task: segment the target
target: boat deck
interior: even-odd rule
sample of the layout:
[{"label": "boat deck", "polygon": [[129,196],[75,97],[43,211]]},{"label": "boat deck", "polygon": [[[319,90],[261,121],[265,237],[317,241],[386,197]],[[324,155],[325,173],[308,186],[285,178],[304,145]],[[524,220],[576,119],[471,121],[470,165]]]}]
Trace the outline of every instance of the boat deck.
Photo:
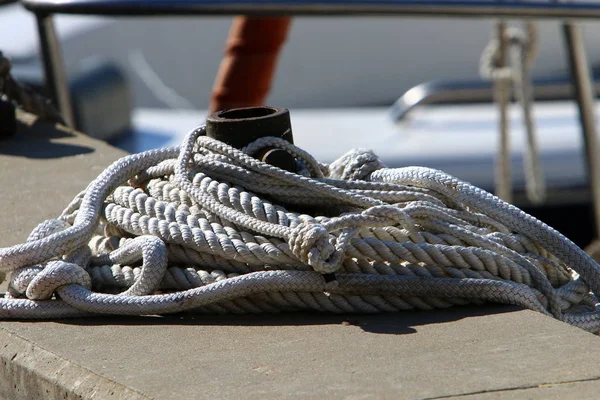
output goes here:
[{"label": "boat deck", "polygon": [[[537,313],[511,307],[490,305],[482,307],[464,307],[438,311],[372,315],[283,314],[279,315],[91,318],[48,322],[23,322],[5,321],[0,323],[0,399],[85,399],[290,398],[469,398],[595,398],[600,387],[600,366],[597,360],[600,344],[598,337]],[[22,242],[38,222],[57,215],[73,196],[112,161],[125,153],[104,143],[67,130],[59,130],[20,113],[20,129],[17,137],[0,142],[0,202],[0,247]]]}]

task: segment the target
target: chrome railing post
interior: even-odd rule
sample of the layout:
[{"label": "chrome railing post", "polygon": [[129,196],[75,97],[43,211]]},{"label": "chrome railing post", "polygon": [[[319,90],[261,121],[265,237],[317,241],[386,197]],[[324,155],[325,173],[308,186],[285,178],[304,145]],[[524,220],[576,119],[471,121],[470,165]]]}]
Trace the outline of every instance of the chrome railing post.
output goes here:
[{"label": "chrome railing post", "polygon": [[40,46],[43,63],[45,83],[54,104],[59,110],[64,120],[69,127],[75,128],[75,122],[69,88],[63,61],[61,49],[56,33],[52,16],[45,14],[36,14],[36,17],[40,41]]},{"label": "chrome railing post", "polygon": [[595,94],[584,46],[583,35],[580,27],[572,22],[565,22],[563,26],[563,33],[566,44],[570,71],[574,89],[575,98],[577,103],[584,142],[585,156],[587,171],[587,177],[592,197],[592,203],[594,212],[595,236],[599,238],[600,228],[600,168],[599,149],[597,131],[597,122],[595,110]]}]

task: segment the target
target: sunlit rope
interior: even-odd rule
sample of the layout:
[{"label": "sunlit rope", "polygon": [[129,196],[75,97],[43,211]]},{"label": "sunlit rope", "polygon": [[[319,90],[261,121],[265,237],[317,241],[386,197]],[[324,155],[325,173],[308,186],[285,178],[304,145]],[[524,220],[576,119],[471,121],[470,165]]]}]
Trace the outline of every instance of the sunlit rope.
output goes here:
[{"label": "sunlit rope", "polygon": [[[8,296],[0,301],[0,318],[50,318],[113,314],[131,315],[172,313],[190,310],[221,313],[272,312],[308,309],[331,312],[375,312],[440,308],[469,303],[493,302],[514,304],[538,311],[591,331],[600,331],[600,321],[595,294],[600,291],[600,267],[578,247],[555,230],[495,196],[437,170],[420,167],[387,169],[371,151],[355,149],[331,164],[321,164],[300,149],[278,138],[261,138],[241,151],[204,135],[203,126],[189,133],[180,147],[154,150],[125,157],[112,164],[68,205],[60,217],[40,224],[23,244],[0,249],[0,270],[11,273]],[[291,153],[297,159],[298,175],[258,161],[251,154],[265,147],[279,147]]]}]

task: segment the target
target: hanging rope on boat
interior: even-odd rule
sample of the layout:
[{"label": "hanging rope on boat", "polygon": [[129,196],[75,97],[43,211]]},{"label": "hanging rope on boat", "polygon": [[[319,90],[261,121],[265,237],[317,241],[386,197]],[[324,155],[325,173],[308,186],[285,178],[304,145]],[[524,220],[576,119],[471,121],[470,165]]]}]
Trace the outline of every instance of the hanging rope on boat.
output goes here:
[{"label": "hanging rope on boat", "polygon": [[[307,309],[332,312],[377,312],[436,308],[487,301],[514,304],[535,310],[591,331],[600,331],[600,313],[595,309],[600,288],[600,267],[578,247],[552,228],[489,193],[436,170],[420,167],[387,169],[371,151],[354,150],[329,165],[320,164],[307,153],[278,137],[259,138],[241,151],[205,135],[204,126],[189,133],[180,148],[164,148],[127,156],[113,163],[71,202],[59,218],[41,223],[23,244],[0,249],[0,271],[12,271],[7,299],[0,299],[0,318],[51,318],[114,314],[128,315],[173,313],[190,310],[221,313],[270,312]],[[280,148],[295,156],[300,172],[296,175],[251,157],[263,148]]]},{"label": "hanging rope on boat", "polygon": [[511,70],[508,66],[508,42],[506,39],[506,23],[501,21],[496,26],[496,39],[492,40],[489,45],[485,48],[481,58],[480,69],[480,76],[491,80],[494,88],[494,99],[498,106],[499,118],[498,124],[499,128],[499,143],[496,157],[495,176],[495,191],[497,196],[508,202],[512,202],[512,181],[508,107],[510,103],[510,86],[512,79],[512,74]]},{"label": "hanging rope on boat", "polygon": [[512,202],[512,190],[509,111],[511,87],[521,107],[525,131],[526,142],[524,158],[524,166],[526,193],[530,201],[534,204],[540,204],[545,200],[546,194],[545,180],[542,169],[537,141],[532,107],[533,103],[532,85],[530,75],[530,70],[534,63],[537,52],[537,36],[535,24],[531,22],[525,23],[525,31],[512,27],[507,28],[505,22],[499,22],[496,27],[496,35],[483,52],[481,59],[480,70],[481,76],[493,81],[495,98],[499,108],[499,129],[500,133],[495,178],[497,195],[508,202]]},{"label": "hanging rope on boat", "polygon": [[11,69],[11,62],[0,51],[0,101],[3,97],[7,100],[13,102],[25,111],[34,114],[43,119],[58,123],[65,124],[60,114],[52,104],[51,101],[45,98],[30,88],[20,83],[13,78],[10,73]]}]

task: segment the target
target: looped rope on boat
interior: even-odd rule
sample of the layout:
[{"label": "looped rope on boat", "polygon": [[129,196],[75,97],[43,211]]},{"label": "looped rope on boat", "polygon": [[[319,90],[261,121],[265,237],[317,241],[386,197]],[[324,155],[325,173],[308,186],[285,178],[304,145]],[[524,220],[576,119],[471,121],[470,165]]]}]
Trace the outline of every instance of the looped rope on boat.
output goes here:
[{"label": "looped rope on boat", "polygon": [[[8,295],[0,301],[0,318],[52,318],[107,314],[133,315],[174,313],[188,310],[222,313],[271,312],[307,309],[331,312],[385,312],[413,309],[428,309],[488,301],[513,304],[538,311],[591,331],[600,331],[600,314],[596,310],[596,293],[600,292],[600,267],[578,247],[555,230],[513,206],[484,191],[437,170],[420,167],[386,169],[371,151],[353,150],[329,165],[320,164],[304,151],[278,138],[261,138],[241,151],[206,136],[203,126],[189,133],[180,148],[165,148],[127,156],[113,163],[72,200],[58,219],[46,221],[34,229],[26,243],[0,249],[0,271],[12,272]],[[267,145],[284,149],[295,156],[301,173],[294,174],[256,160],[249,155]]]},{"label": "looped rope on boat", "polygon": [[496,165],[496,194],[509,203],[512,199],[512,192],[510,136],[510,124],[508,110],[510,99],[511,85],[516,97],[521,106],[523,121],[525,127],[526,149],[524,156],[524,163],[526,194],[533,204],[540,204],[546,199],[546,190],[543,171],[541,165],[533,115],[533,97],[530,71],[537,55],[537,33],[535,23],[527,22],[524,30],[513,27],[506,28],[504,22],[500,22],[497,27],[495,36],[484,50],[480,62],[480,75],[484,78],[492,80],[494,84],[494,97],[499,106],[500,120],[499,126],[500,130],[499,147]]}]

